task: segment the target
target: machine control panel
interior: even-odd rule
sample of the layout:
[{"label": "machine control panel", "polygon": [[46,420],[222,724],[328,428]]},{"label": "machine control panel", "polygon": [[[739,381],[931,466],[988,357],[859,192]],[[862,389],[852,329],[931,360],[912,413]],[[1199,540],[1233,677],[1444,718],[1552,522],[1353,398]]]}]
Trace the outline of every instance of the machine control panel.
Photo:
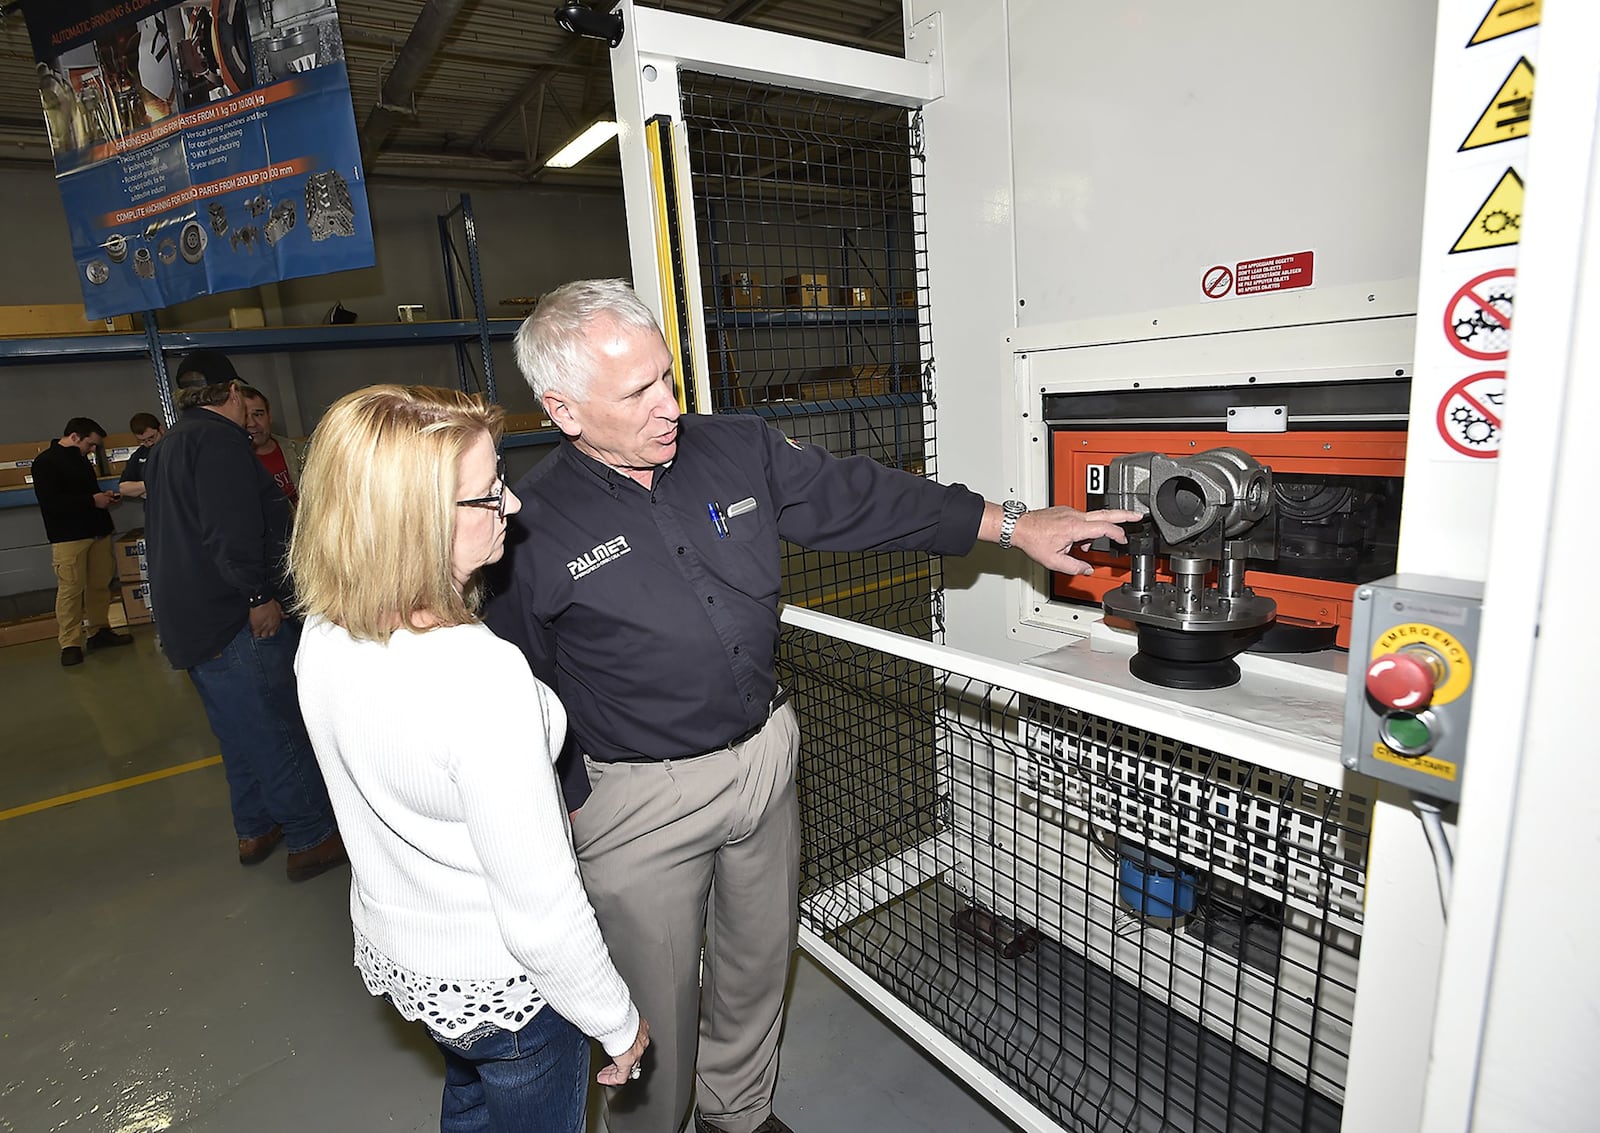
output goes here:
[{"label": "machine control panel", "polygon": [[1347,768],[1442,801],[1458,801],[1473,691],[1473,670],[1481,613],[1481,584],[1419,575],[1396,575],[1356,587],[1352,623],[1350,681],[1347,696],[1342,759]]}]

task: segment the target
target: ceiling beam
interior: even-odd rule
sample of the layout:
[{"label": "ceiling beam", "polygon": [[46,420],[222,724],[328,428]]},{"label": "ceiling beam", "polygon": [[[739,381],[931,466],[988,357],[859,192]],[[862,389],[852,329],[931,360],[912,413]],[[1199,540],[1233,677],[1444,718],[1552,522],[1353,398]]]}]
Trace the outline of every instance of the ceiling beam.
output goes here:
[{"label": "ceiling beam", "polygon": [[569,42],[549,61],[536,66],[531,76],[515,94],[501,107],[473,140],[471,148],[478,153],[486,150],[498,134],[519,119],[522,109],[539,94],[558,73],[578,55],[584,41],[578,37]]},{"label": "ceiling beam", "polygon": [[378,98],[360,132],[360,148],[363,165],[371,164],[401,120],[414,117],[413,96],[423,76],[450,30],[465,0],[426,0],[380,91]]}]

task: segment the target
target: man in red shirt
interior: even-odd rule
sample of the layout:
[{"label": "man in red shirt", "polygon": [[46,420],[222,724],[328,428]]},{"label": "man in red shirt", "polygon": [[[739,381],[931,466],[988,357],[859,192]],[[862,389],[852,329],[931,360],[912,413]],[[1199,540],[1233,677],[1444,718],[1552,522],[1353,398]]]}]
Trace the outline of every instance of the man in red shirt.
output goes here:
[{"label": "man in red shirt", "polygon": [[256,454],[292,505],[297,503],[296,481],[300,471],[298,456],[289,440],[273,435],[270,402],[266,395],[254,387],[244,386],[242,392],[247,412],[246,427]]}]

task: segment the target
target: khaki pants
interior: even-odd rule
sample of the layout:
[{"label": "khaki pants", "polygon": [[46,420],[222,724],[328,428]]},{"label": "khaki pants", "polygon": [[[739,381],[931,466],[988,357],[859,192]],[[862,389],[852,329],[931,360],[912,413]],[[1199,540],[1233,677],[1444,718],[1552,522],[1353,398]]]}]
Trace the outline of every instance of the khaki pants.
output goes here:
[{"label": "khaki pants", "polygon": [[607,1091],[608,1133],[677,1133],[693,1105],[728,1133],[749,1133],[771,1113],[785,990],[796,935],[799,829],[794,777],[800,733],[792,705],[777,709],[761,732],[738,747],[681,761],[587,765],[594,791],[572,822],[581,873],[608,949],[651,1029],[641,1080]]},{"label": "khaki pants", "polygon": [[111,535],[51,544],[53,568],[58,582],[56,605],[59,644],[62,649],[84,646],[86,639],[85,620],[90,634],[108,626],[109,589],[115,569]]}]

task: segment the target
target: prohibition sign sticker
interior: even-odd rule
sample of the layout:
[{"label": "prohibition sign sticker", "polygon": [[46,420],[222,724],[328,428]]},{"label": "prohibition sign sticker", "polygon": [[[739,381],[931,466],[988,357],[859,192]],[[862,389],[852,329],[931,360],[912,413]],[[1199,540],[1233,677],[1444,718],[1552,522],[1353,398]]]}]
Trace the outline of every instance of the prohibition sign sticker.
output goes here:
[{"label": "prohibition sign sticker", "polygon": [[1224,265],[1216,265],[1206,270],[1202,279],[1202,288],[1205,295],[1210,298],[1220,298],[1227,295],[1231,291],[1234,280],[1233,270]]},{"label": "prohibition sign sticker", "polygon": [[1500,443],[1506,382],[1505,372],[1497,370],[1477,373],[1461,380],[1449,388],[1440,401],[1437,414],[1437,426],[1440,436],[1451,449],[1466,456],[1481,459],[1497,458]]},{"label": "prohibition sign sticker", "polygon": [[1443,325],[1445,337],[1456,350],[1470,358],[1489,361],[1503,361],[1509,353],[1516,271],[1515,267],[1499,269],[1479,275],[1457,290],[1445,307]]}]

